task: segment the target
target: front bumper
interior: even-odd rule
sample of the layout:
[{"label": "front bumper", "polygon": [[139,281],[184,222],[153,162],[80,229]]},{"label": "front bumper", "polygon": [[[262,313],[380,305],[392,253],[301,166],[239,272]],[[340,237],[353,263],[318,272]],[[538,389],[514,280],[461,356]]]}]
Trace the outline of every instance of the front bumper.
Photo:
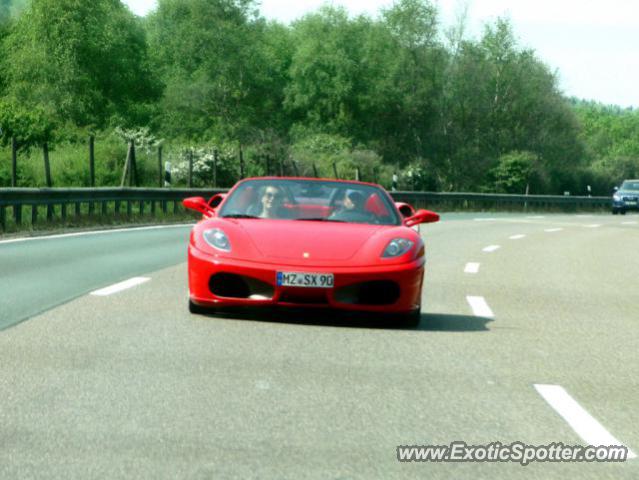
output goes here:
[{"label": "front bumper", "polygon": [[[191,301],[200,306],[221,308],[232,307],[282,307],[329,308],[350,311],[390,313],[406,313],[418,309],[421,304],[421,292],[424,273],[424,258],[405,264],[353,268],[349,267],[302,267],[298,265],[270,264],[215,257],[201,251],[190,245],[188,259],[189,288]],[[212,277],[221,273],[237,275],[256,280],[262,284],[269,284],[272,293],[266,298],[245,298],[225,297],[214,294],[210,285]],[[343,292],[363,282],[394,282],[399,288],[396,299],[391,303],[376,305],[345,301]],[[276,280],[277,271],[287,271],[321,273],[332,273],[334,277],[334,287],[329,289],[278,286]]]},{"label": "front bumper", "polygon": [[612,203],[612,207],[613,211],[620,211],[639,210],[639,197],[630,197],[628,198],[623,198],[619,200],[615,200],[613,199]]}]

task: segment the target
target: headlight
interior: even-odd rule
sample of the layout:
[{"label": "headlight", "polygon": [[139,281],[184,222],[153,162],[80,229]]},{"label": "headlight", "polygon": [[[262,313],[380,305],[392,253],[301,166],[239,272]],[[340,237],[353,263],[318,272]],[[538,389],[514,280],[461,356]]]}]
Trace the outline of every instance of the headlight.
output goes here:
[{"label": "headlight", "polygon": [[413,247],[414,243],[413,241],[401,238],[397,238],[390,241],[383,252],[382,257],[387,258],[397,257],[402,255],[406,253]]},{"label": "headlight", "polygon": [[208,244],[214,248],[226,252],[231,252],[231,246],[227,236],[222,230],[216,228],[203,231],[203,237],[207,244]]},{"label": "headlight", "polygon": [[613,196],[613,200],[616,201],[621,201],[622,199],[621,195],[618,194],[614,194]]}]

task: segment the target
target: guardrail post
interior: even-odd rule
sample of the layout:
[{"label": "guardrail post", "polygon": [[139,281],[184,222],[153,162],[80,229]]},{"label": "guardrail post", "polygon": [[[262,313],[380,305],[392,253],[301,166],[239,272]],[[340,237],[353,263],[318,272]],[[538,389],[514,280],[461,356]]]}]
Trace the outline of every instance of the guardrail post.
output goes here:
[{"label": "guardrail post", "polygon": [[66,221],[67,217],[67,205],[64,201],[61,205],[61,218],[63,222]]},{"label": "guardrail post", "polygon": [[188,180],[188,187],[192,189],[193,181],[193,151],[191,148],[189,151],[188,159],[189,163]]},{"label": "guardrail post", "polygon": [[75,202],[75,217],[76,219],[80,217],[81,215],[81,203],[79,202]]},{"label": "guardrail post", "polygon": [[4,206],[0,206],[0,230],[5,231],[6,231],[6,210]]},{"label": "guardrail post", "polygon": [[245,178],[245,168],[243,155],[242,146],[240,143],[239,148],[239,152],[240,172],[240,177],[241,179]]},{"label": "guardrail post", "polygon": [[37,223],[38,213],[38,206],[34,204],[32,205],[31,206],[31,222],[32,228]]},{"label": "guardrail post", "polygon": [[292,160],[293,169],[296,177],[298,177],[300,176],[297,162],[294,160]]},{"label": "guardrail post", "polygon": [[316,166],[314,162],[312,165],[314,176],[315,178],[319,178],[318,171]]},{"label": "guardrail post", "polygon": [[332,167],[333,167],[334,177],[335,179],[339,179],[338,173],[337,169],[336,164],[337,163],[333,162]]},{"label": "guardrail post", "polygon": [[16,225],[19,229],[22,223],[22,204],[15,204],[13,205],[14,213],[14,218]]}]

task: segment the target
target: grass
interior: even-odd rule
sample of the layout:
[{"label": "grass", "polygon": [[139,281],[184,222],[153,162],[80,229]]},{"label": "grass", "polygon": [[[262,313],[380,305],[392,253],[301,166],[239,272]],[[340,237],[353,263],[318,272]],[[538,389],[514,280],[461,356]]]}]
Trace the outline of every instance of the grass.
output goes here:
[{"label": "grass", "polygon": [[[53,187],[90,187],[89,158],[88,140],[86,145],[66,143],[57,146],[49,152],[50,166]],[[95,142],[95,186],[116,187],[120,186],[127,153],[127,146],[121,141],[108,138]],[[18,187],[46,187],[45,169],[42,150],[34,148],[27,151],[19,151],[17,161],[17,175]],[[136,153],[136,162],[140,186],[154,187],[158,185],[158,164],[157,151],[149,154],[139,149]],[[0,148],[0,187],[11,187],[11,148]]]}]

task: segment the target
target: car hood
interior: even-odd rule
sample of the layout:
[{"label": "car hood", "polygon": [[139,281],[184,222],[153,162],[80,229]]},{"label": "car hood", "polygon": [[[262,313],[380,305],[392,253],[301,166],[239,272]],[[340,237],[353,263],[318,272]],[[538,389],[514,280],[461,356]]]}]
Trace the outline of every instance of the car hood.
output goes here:
[{"label": "car hood", "polygon": [[373,236],[383,227],[376,225],[304,221],[252,221],[241,221],[241,228],[265,259],[306,259],[320,261],[343,261],[351,259],[366,243]]}]

